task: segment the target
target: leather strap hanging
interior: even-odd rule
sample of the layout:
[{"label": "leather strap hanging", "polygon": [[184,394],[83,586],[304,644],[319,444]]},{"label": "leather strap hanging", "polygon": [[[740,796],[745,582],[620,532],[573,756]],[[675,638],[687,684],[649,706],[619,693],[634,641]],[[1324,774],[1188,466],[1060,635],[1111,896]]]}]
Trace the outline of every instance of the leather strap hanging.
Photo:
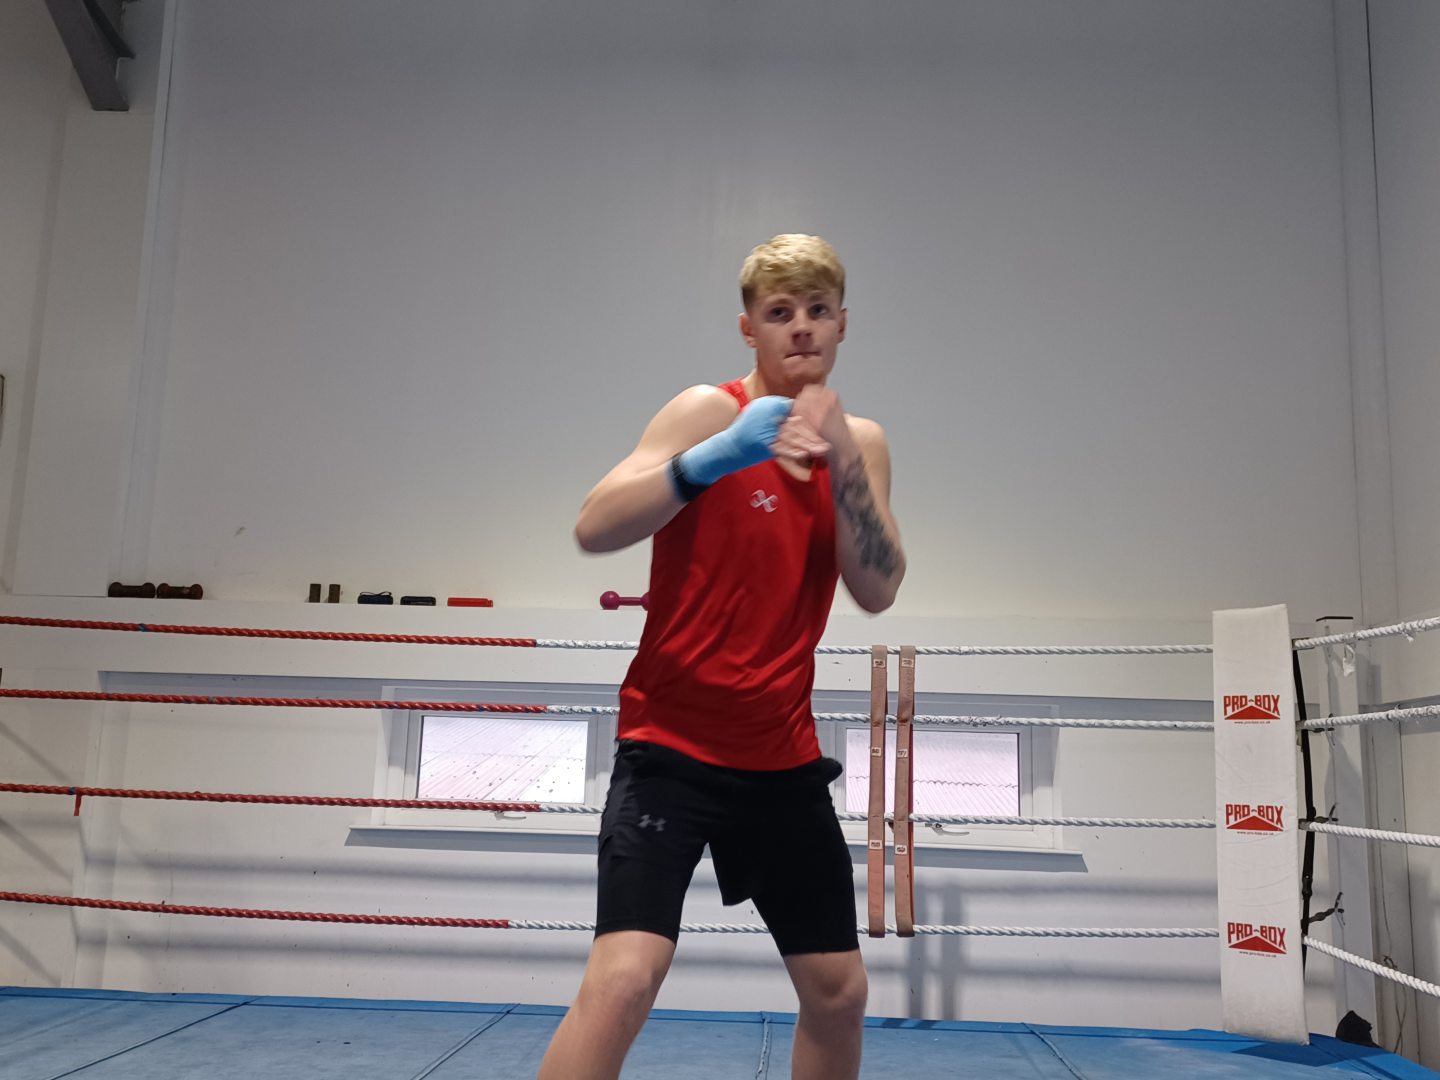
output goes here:
[{"label": "leather strap hanging", "polygon": [[885,934],[885,836],[886,742],[888,695],[888,646],[874,645],[871,653],[870,738],[867,872],[868,932],[871,938],[883,938]]},{"label": "leather strap hanging", "polygon": [[912,813],[913,799],[913,722],[915,706],[915,674],[916,650],[914,646],[902,646],[900,655],[899,694],[897,707],[895,781],[894,834],[895,898],[897,935],[903,937],[914,937],[914,858]]}]

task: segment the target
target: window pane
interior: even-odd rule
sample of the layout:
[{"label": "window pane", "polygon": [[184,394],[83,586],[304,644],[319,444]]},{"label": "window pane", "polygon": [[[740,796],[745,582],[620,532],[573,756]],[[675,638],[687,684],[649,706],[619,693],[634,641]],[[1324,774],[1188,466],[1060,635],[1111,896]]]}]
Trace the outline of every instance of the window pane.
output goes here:
[{"label": "window pane", "polygon": [[[1019,815],[1019,738],[1017,733],[918,731],[914,733],[913,769],[913,813],[943,815]],[[846,810],[866,811],[869,802],[870,736],[866,728],[848,728],[846,740]],[[894,806],[895,731],[887,731],[887,758],[886,809]]]},{"label": "window pane", "polygon": [[584,803],[588,721],[484,716],[427,715],[423,718],[417,798]]}]

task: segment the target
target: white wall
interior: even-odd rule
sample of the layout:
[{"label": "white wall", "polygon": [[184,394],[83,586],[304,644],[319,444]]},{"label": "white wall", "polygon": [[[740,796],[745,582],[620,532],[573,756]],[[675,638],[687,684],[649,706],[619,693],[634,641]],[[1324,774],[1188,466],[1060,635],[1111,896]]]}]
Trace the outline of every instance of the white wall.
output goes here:
[{"label": "white wall", "polygon": [[[1433,429],[1440,406],[1440,195],[1440,67],[1434,62],[1440,47],[1440,8],[1417,0],[1372,0],[1370,6],[1377,174],[1380,211],[1398,576],[1402,605],[1407,615],[1440,614],[1440,497],[1437,493],[1440,457]],[[1433,779],[1440,774],[1440,724],[1409,725],[1403,738],[1407,826],[1413,831],[1440,835],[1440,796]],[[1440,982],[1440,867],[1431,851],[1412,850],[1410,864],[1417,975]],[[1440,701],[1440,655],[1427,639],[1397,655],[1390,665],[1401,673],[1390,696],[1408,702]],[[1423,1060],[1440,1062],[1440,1008],[1433,999],[1421,998],[1419,1013]]]},{"label": "white wall", "polygon": [[1418,0],[1382,0],[1371,5],[1376,150],[1383,264],[1387,364],[1391,401],[1391,430],[1398,572],[1402,605],[1408,613],[1440,608],[1440,491],[1435,480],[1440,471],[1440,446],[1434,436],[1434,418],[1440,410],[1440,306],[1435,303],[1440,286],[1440,91],[1440,68],[1433,62],[1440,39],[1440,10]]},{"label": "white wall", "polygon": [[[853,409],[882,419],[895,445],[896,504],[914,565],[904,612],[1191,618],[1221,606],[1288,600],[1302,617],[1357,609],[1355,531],[1334,510],[1353,504],[1334,70],[1328,11],[1306,0],[1264,6],[1206,1],[956,5],[928,0],[757,8],[642,2],[617,6],[428,2],[399,24],[384,3],[226,5],[180,0],[156,239],[156,263],[124,554],[113,528],[73,528],[117,483],[107,468],[76,476],[69,448],[53,447],[35,472],[65,479],[28,507],[19,592],[97,594],[112,575],[202,583],[226,598],[297,599],[314,579],[364,589],[492,595],[509,606],[587,606],[603,588],[641,591],[645,551],[597,561],[578,557],[568,534],[582,494],[633,442],[648,415],[682,385],[743,374],[749,358],[734,331],[736,269],[751,244],[779,229],[817,229],[834,240],[852,269],[852,332],[835,382]],[[126,449],[93,402],[115,398],[111,366],[73,374],[69,396],[43,404],[45,431],[86,423],[90,441]]]},{"label": "white wall", "polygon": [[10,581],[13,563],[16,486],[24,471],[23,448],[28,441],[44,293],[67,108],[78,91],[63,47],[43,3],[11,3],[0,7],[0,143],[6,150],[0,157],[0,372],[6,379],[4,409],[0,419],[0,578]]},{"label": "white wall", "polygon": [[130,474],[129,460],[140,392],[138,359],[144,339],[141,298],[148,290],[147,223],[152,191],[152,161],[158,157],[157,121],[162,115],[160,46],[166,5],[136,4],[127,9],[123,32],[139,58],[119,65],[118,77],[131,105],[126,112],[93,112],[78,90],[69,94],[58,150],[60,167],[51,183],[43,258],[37,270],[43,309],[37,312],[38,353],[26,405],[34,413],[23,428],[22,471],[12,497],[13,547],[7,554],[8,586],[18,593],[63,594],[80,591],[103,596],[112,558],[118,556],[119,528]]},{"label": "white wall", "polygon": [[[0,420],[0,579],[11,580],[19,518],[15,511],[24,474],[31,419],[67,114],[82,98],[56,30],[43,3],[0,3],[0,153],[0,372],[6,379],[4,408]],[[0,771],[21,783],[53,783],[62,775],[84,774],[89,709],[39,716],[22,709],[6,709],[0,717]],[[77,857],[75,824],[41,806],[14,804],[0,818],[0,866],[35,890],[68,892]],[[0,919],[0,948],[5,955],[3,981],[52,985],[67,979],[75,958],[69,916],[59,910],[17,907]]]}]

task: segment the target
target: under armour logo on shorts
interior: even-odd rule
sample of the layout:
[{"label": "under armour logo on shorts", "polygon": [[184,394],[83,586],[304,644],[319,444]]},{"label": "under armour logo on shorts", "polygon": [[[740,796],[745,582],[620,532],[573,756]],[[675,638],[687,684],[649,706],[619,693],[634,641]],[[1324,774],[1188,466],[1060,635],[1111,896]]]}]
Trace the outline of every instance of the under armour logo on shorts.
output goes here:
[{"label": "under armour logo on shorts", "polygon": [[778,507],[778,495],[768,495],[761,489],[757,489],[752,495],[750,505],[755,508],[762,508],[768,513],[774,513]]},{"label": "under armour logo on shorts", "polygon": [[666,819],[662,818],[653,819],[648,813],[643,815],[638,824],[639,828],[644,829],[653,826],[657,832],[663,831]]}]

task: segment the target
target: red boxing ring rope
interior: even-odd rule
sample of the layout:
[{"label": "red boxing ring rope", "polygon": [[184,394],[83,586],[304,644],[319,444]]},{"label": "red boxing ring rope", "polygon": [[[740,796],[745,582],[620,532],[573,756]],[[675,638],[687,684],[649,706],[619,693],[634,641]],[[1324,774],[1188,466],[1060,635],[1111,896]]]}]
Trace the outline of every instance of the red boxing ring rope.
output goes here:
[{"label": "red boxing ring rope", "polygon": [[353,924],[468,928],[475,929],[510,929],[513,921],[505,919],[458,918],[333,913],[234,908],[152,903],[10,892],[0,892],[0,901],[126,911],[218,917],[231,917],[285,921],[322,922]]},{"label": "red boxing ring rope", "polygon": [[538,813],[546,812],[547,807],[541,803],[446,800],[418,800],[372,798],[249,794],[28,784],[0,782],[0,793],[40,794],[74,796],[78,815],[80,800],[85,797],[106,797],[157,800],[252,804],[326,806],[331,807],[464,810],[493,812]]},{"label": "red boxing ring rope", "polygon": [[537,704],[505,704],[460,702],[252,697],[209,695],[184,695],[12,689],[0,689],[0,698],[198,705],[258,706],[295,708],[304,707],[320,708],[478,713],[491,712],[502,713],[541,714],[557,711],[556,707]]},{"label": "red boxing ring rope", "polygon": [[202,636],[418,644],[519,648],[536,648],[538,642],[532,638],[477,637],[440,635],[417,635],[203,626],[112,622],[12,616],[0,616],[0,625],[175,634]]}]

